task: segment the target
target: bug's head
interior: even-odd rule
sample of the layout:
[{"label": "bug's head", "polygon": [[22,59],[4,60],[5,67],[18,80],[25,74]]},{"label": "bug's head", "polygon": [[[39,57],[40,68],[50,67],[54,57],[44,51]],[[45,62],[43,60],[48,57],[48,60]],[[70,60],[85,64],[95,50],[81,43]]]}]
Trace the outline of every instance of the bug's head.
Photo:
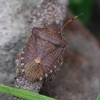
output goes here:
[{"label": "bug's head", "polygon": [[60,25],[53,21],[54,22],[46,27],[51,31],[51,32],[61,34],[60,30],[61,32],[61,29]]}]

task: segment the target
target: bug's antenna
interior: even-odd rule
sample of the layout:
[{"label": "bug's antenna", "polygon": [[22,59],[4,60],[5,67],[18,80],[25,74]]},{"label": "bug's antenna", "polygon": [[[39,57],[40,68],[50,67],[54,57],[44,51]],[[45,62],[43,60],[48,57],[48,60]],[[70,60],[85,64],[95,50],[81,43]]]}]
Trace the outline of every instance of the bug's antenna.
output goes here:
[{"label": "bug's antenna", "polygon": [[68,24],[78,17],[84,14],[82,13],[74,17],[65,23],[61,28],[62,29]]},{"label": "bug's antenna", "polygon": [[55,7],[54,0],[52,0],[52,4],[53,2],[52,7],[53,11],[52,12],[52,23],[54,20],[54,11]]}]

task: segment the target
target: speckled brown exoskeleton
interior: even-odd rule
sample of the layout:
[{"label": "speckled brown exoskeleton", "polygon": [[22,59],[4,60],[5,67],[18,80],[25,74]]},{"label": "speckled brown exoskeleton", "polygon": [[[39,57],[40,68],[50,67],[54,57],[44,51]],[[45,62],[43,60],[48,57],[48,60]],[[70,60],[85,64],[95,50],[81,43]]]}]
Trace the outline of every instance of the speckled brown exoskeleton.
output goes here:
[{"label": "speckled brown exoskeleton", "polygon": [[60,58],[62,55],[67,45],[67,42],[62,35],[61,30],[64,26],[70,22],[75,18],[77,18],[77,16],[76,16],[72,19],[67,22],[66,24],[61,27],[55,22],[54,21],[54,10],[53,8],[53,12],[52,16],[53,20],[51,24],[42,28],[36,27],[32,28],[30,36],[28,40],[23,49],[23,50],[19,56],[19,63],[18,67],[20,75],[26,76],[25,77],[28,81],[32,81],[41,80],[44,78],[48,77],[52,72],[53,74],[54,69],[58,68],[61,64],[62,62]]},{"label": "speckled brown exoskeleton", "polygon": [[48,75],[49,74],[53,72],[53,70],[57,68],[61,63],[61,62],[60,58],[63,53],[64,50],[67,44],[66,40],[61,36],[61,33],[59,25],[57,25],[54,21],[53,23],[48,26],[47,26],[44,28],[40,28],[34,27],[32,30],[32,32],[22,52],[19,56],[19,59],[20,63],[19,67],[21,74],[25,74],[26,78],[26,79],[30,81],[40,79],[41,81],[43,77],[47,77]]}]

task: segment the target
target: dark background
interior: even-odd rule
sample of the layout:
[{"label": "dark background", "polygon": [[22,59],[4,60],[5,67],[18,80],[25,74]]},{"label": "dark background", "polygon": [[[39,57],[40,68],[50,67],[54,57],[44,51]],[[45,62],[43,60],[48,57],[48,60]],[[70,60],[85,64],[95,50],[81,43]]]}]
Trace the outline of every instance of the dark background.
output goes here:
[{"label": "dark background", "polygon": [[74,15],[81,14],[79,13],[84,13],[84,15],[80,17],[79,18],[86,27],[89,28],[89,29],[98,40],[100,41],[100,32],[99,34],[100,28],[100,0],[69,0],[69,8]]}]

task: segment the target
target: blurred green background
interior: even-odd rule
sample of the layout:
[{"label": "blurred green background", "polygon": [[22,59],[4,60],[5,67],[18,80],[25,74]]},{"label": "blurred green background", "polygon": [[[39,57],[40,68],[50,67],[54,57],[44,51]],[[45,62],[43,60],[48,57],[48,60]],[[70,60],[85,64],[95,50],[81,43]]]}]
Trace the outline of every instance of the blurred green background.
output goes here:
[{"label": "blurred green background", "polygon": [[[97,4],[100,3],[100,0],[69,0],[69,9],[76,15],[80,13],[84,13],[84,16],[80,17],[81,21],[85,24],[88,22],[93,13],[93,9],[95,5],[96,2]],[[100,6],[99,4],[98,7]]]},{"label": "blurred green background", "polygon": [[79,17],[79,18],[82,22],[83,24],[87,26],[96,38],[100,40],[100,0],[69,0],[69,6],[68,6],[71,12],[75,15],[82,13],[84,13],[83,16]]}]

